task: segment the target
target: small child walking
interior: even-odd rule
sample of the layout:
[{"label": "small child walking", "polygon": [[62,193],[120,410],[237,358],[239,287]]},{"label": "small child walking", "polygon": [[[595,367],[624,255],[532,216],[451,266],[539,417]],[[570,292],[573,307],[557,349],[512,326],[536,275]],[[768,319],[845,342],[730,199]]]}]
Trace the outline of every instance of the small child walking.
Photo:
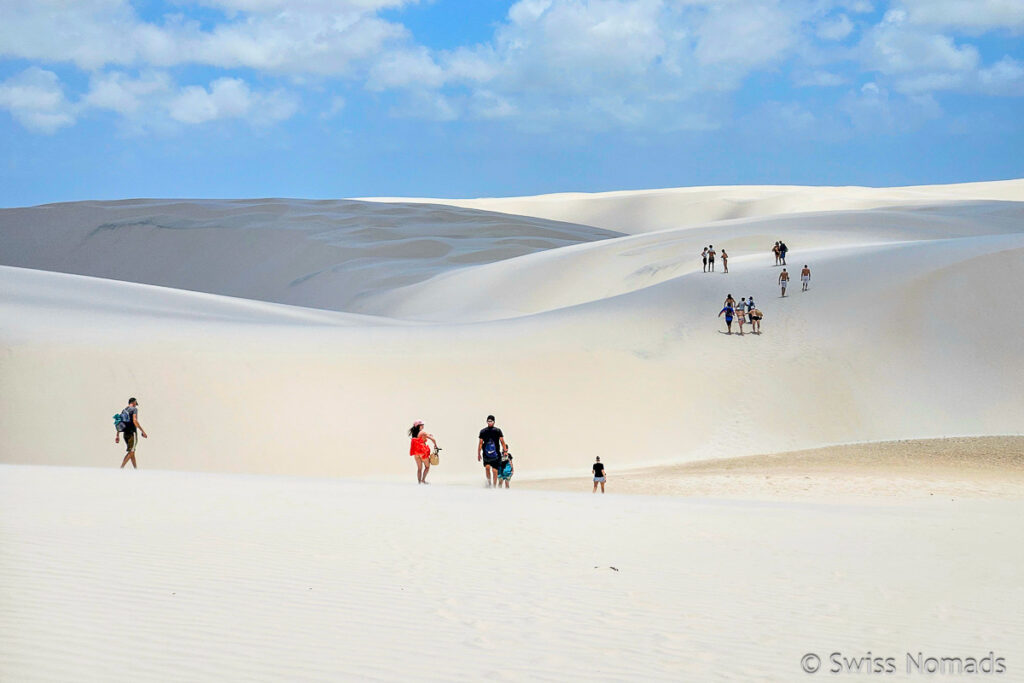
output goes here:
[{"label": "small child walking", "polygon": [[506,449],[503,454],[501,468],[498,474],[498,482],[497,486],[500,488],[503,481],[506,489],[510,488],[510,480],[514,473],[513,457],[507,448]]}]

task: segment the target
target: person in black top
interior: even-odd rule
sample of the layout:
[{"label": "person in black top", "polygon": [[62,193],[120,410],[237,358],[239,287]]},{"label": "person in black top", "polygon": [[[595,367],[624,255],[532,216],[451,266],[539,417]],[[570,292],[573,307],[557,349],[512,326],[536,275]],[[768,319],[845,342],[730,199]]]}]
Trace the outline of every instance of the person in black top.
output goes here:
[{"label": "person in black top", "polygon": [[606,479],[605,474],[604,465],[601,461],[598,455],[595,462],[592,467],[594,478],[594,485],[592,493],[596,493],[599,483],[601,488],[602,494],[605,492],[605,483]]},{"label": "person in black top", "polygon": [[507,449],[502,430],[495,426],[495,419],[494,415],[487,415],[487,426],[479,432],[478,453],[478,460],[483,462],[485,469],[485,476],[488,487],[497,486],[499,473],[503,467],[502,455]]}]

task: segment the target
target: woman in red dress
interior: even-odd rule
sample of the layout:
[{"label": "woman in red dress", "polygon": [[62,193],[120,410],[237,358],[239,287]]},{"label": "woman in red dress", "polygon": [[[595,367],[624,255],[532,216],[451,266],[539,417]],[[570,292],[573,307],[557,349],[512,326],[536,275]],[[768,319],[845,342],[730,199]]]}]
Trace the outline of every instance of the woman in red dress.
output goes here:
[{"label": "woman in red dress", "polygon": [[411,438],[410,449],[410,455],[416,460],[418,484],[427,484],[426,478],[430,468],[430,459],[431,450],[427,443],[428,439],[433,444],[436,449],[437,444],[433,436],[424,431],[424,423],[418,419],[413,424],[408,434]]}]

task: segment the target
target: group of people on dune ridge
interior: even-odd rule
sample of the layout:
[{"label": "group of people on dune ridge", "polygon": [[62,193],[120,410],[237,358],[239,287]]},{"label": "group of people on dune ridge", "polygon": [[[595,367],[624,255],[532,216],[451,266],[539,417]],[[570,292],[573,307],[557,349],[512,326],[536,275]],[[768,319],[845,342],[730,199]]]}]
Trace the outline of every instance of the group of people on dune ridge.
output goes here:
[{"label": "group of people on dune ridge", "polygon": [[[750,324],[752,333],[760,335],[763,312],[755,306],[753,297],[743,298],[738,305],[732,295],[728,294],[718,315],[719,319],[724,316],[727,327],[726,333],[731,335],[733,322],[737,323],[739,335],[744,335],[743,324]],[[783,241],[776,241],[771,251],[775,258],[775,265],[785,266],[788,247]],[[715,252],[713,246],[708,245],[701,254],[705,272],[714,272]],[[780,298],[784,298],[790,281],[790,275],[786,267],[783,267],[777,279],[781,292]],[[811,275],[809,266],[805,263],[800,274],[802,287],[801,291],[808,292]],[[722,248],[722,257],[724,272],[728,273],[726,251]]]}]

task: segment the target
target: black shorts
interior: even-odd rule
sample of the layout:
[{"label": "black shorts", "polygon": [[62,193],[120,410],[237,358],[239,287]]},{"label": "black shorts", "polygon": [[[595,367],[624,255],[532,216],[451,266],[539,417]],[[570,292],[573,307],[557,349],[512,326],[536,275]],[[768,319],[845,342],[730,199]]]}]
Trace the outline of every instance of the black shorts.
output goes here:
[{"label": "black shorts", "polygon": [[503,464],[500,458],[489,460],[485,458],[483,461],[483,465],[486,467],[491,467],[499,471],[501,470]]},{"label": "black shorts", "polygon": [[130,452],[135,450],[136,445],[137,441],[137,431],[126,431],[122,434],[126,448],[126,452]]}]

